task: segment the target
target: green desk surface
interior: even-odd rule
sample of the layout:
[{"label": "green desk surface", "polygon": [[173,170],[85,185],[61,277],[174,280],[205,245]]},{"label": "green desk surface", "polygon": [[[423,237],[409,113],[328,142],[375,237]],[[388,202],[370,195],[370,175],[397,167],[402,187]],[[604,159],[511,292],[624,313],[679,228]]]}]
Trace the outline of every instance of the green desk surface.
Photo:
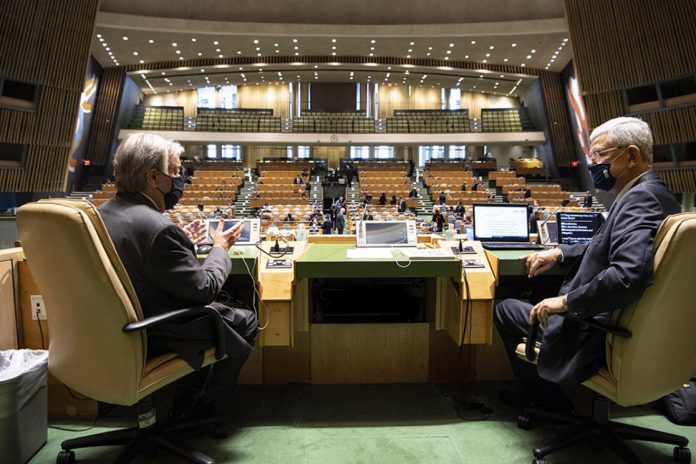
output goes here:
[{"label": "green desk surface", "polygon": [[[311,245],[295,263],[296,278],[368,278],[433,277],[450,277],[459,279],[461,275],[461,263],[457,260],[412,260],[409,265],[403,268],[398,266],[394,259],[351,259],[347,258],[347,250],[356,247],[351,244],[322,244],[316,243]],[[400,259],[399,264],[404,267],[408,261]]]},{"label": "green desk surface", "polygon": [[[229,250],[228,253],[232,262],[232,268],[231,275],[248,275],[251,271],[255,277],[255,273],[253,273],[258,253],[258,251],[254,245],[245,245],[243,246],[238,246]],[[205,260],[206,255],[197,255],[198,260],[201,262]],[[242,254],[234,254],[232,250],[237,249],[241,250]]]},{"label": "green desk surface", "polygon": [[[488,250],[499,259],[499,274],[502,276],[522,276],[526,275],[525,260],[521,259],[521,257],[534,252],[536,250]],[[566,274],[568,268],[564,268],[557,264],[555,267],[543,274],[546,275],[557,275],[561,276]]]}]

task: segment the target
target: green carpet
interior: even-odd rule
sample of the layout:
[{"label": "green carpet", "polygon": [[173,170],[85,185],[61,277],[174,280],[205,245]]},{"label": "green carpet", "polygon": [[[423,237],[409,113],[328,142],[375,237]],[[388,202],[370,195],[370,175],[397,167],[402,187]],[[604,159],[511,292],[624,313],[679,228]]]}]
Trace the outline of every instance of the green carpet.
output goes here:
[{"label": "green carpet", "polygon": [[[229,437],[222,440],[211,439],[205,432],[185,438],[188,444],[208,454],[218,462],[273,464],[304,463],[310,464],[407,463],[425,464],[430,463],[531,463],[533,445],[563,429],[543,425],[529,432],[516,427],[517,412],[501,404],[497,398],[497,391],[508,384],[480,382],[461,386],[437,384],[240,386],[224,405],[229,421]],[[31,461],[35,464],[54,463],[61,440],[127,425],[134,416],[133,409],[117,408],[88,432],[71,432],[50,428],[48,442]],[[652,408],[614,408],[612,417],[630,423],[688,436],[692,444],[696,439],[696,427],[680,427],[672,424]],[[596,451],[578,447],[552,455],[549,463],[621,463],[610,450]],[[671,463],[672,446],[636,443],[631,446],[649,463]],[[106,463],[116,455],[116,449],[106,447],[75,451],[79,463]],[[489,414],[476,410],[457,411],[454,406],[461,397],[478,401],[491,409]],[[155,459],[139,459],[134,462],[164,463],[184,462],[164,452]],[[85,429],[85,424],[53,424],[49,425]]]}]

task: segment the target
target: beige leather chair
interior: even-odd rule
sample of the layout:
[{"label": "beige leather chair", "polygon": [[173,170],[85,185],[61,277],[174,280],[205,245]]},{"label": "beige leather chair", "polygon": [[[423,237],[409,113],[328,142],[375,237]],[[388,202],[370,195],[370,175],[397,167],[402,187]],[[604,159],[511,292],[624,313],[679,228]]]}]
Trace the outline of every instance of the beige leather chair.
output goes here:
[{"label": "beige leather chair", "polygon": [[[182,309],[151,318],[144,319],[133,287],[96,209],[88,201],[48,200],[22,206],[17,213],[17,222],[21,243],[33,276],[49,310],[49,371],[70,389],[100,401],[117,405],[128,406],[138,403],[149,395],[192,371],[189,365],[173,353],[146,360],[147,344],[145,329],[157,323],[209,311],[205,308]],[[74,448],[126,444],[116,462],[127,462],[139,454],[160,447],[195,462],[210,463],[215,461],[200,453],[186,449],[165,439],[165,433],[192,425],[215,424],[217,435],[224,434],[224,418],[190,424],[155,425],[142,423],[137,427],[68,440],[62,443],[57,463],[75,462]],[[223,358],[225,340],[219,337],[220,343],[206,353],[204,366]],[[151,407],[145,413],[155,413]]]},{"label": "beige leather chair", "polygon": [[[535,410],[525,410],[518,420],[518,426],[528,429],[535,418],[559,422],[576,427],[552,441],[534,449],[534,464],[547,464],[545,456],[557,450],[585,441],[608,446],[628,463],[645,462],[623,441],[627,439],[659,442],[675,445],[673,457],[675,462],[690,463],[690,452],[687,438],[640,427],[609,421],[609,400],[625,407],[650,403],[680,388],[696,371],[696,281],[693,276],[696,265],[696,213],[684,213],[668,217],[659,228],[655,238],[654,281],[638,301],[617,313],[615,327],[609,328],[606,344],[607,366],[582,384],[595,392],[592,418],[573,417]],[[533,362],[539,350],[531,330],[527,342],[517,347],[517,355]]]}]

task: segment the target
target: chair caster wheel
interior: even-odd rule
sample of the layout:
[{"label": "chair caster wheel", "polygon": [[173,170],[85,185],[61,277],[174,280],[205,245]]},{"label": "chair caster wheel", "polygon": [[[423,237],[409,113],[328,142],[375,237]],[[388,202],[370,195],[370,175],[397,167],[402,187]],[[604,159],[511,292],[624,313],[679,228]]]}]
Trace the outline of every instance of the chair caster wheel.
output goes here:
[{"label": "chair caster wheel", "polygon": [[222,439],[227,438],[228,434],[227,435],[227,430],[226,423],[217,423],[213,425],[213,437],[217,439]]},{"label": "chair caster wheel", "polygon": [[531,417],[523,415],[519,415],[517,419],[517,424],[518,428],[525,430],[531,430],[532,426],[532,421]]},{"label": "chair caster wheel", "polygon": [[64,450],[60,452],[59,452],[56,459],[56,464],[75,464],[76,460],[74,452],[69,450]]},{"label": "chair caster wheel", "polygon": [[673,451],[673,462],[687,464],[691,462],[691,456],[690,449],[686,447],[675,447]]},{"label": "chair caster wheel", "polygon": [[532,464],[549,464],[547,459],[545,458],[534,458],[532,462]]}]

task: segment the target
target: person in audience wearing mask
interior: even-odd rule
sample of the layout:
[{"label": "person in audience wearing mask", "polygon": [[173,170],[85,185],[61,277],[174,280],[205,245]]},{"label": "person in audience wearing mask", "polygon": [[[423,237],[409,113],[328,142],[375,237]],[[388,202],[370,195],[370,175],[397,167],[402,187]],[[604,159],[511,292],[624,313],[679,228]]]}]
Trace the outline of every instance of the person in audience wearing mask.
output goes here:
[{"label": "person in audience wearing mask", "polygon": [[418,198],[418,192],[416,184],[414,182],[413,187],[409,193],[409,198]]},{"label": "person in audience wearing mask", "polygon": [[345,209],[343,208],[338,208],[336,213],[335,226],[336,230],[339,235],[342,235],[344,230],[346,221],[345,218]]},{"label": "person in audience wearing mask", "polygon": [[382,206],[386,205],[387,201],[386,193],[384,192],[380,195],[379,200],[379,204]]},{"label": "person in audience wearing mask", "polygon": [[430,222],[433,223],[433,232],[439,232],[443,231],[443,227],[445,219],[439,206],[434,209],[434,213]]},{"label": "person in audience wearing mask", "polygon": [[327,214],[324,221],[321,226],[322,232],[325,235],[330,235],[332,231],[333,225],[333,223],[331,219],[331,216]]},{"label": "person in audience wearing mask", "polygon": [[392,195],[392,196],[389,203],[391,205],[397,205],[397,200],[396,195]]},{"label": "person in audience wearing mask", "polygon": [[397,211],[400,213],[403,213],[407,211],[408,209],[407,203],[405,199],[403,197],[399,197],[398,202],[398,207]]},{"label": "person in audience wearing mask", "polygon": [[[620,117],[605,122],[591,133],[588,166],[595,187],[612,193],[615,197],[606,221],[589,243],[564,245],[525,256],[528,277],[533,278],[560,264],[569,268],[558,295],[538,302],[527,302],[507,298],[496,305],[494,319],[516,377],[524,384],[520,392],[501,392],[501,399],[509,405],[519,407],[536,402],[550,408],[567,409],[570,404],[559,387],[570,394],[605,365],[605,333],[583,322],[590,319],[609,325],[615,310],[625,307],[638,299],[653,280],[654,236],[666,216],[680,212],[681,208],[672,193],[652,170],[653,137],[648,124],[638,118]],[[518,359],[514,351],[535,319],[539,321],[541,349],[536,366]],[[551,316],[562,313],[565,317]]]},{"label": "person in audience wearing mask", "polygon": [[[243,308],[232,308],[215,301],[231,271],[231,263],[227,252],[240,236],[241,225],[222,231],[223,220],[212,233],[213,247],[202,264],[196,257],[194,245],[185,230],[174,224],[162,213],[175,205],[183,192],[177,161],[182,150],[180,145],[149,132],[129,135],[118,147],[113,161],[117,194],[98,208],[108,233],[133,285],[145,318],[180,308],[211,306],[221,315],[225,324],[225,359],[187,377],[188,388],[181,390],[174,404],[174,415],[207,415],[214,412],[215,404],[234,383],[257,337],[258,327],[255,312]],[[201,368],[205,350],[213,346],[214,338],[208,316],[198,316],[190,320],[164,323],[147,330],[149,357],[175,351],[195,369]],[[202,389],[200,397],[193,394]]]}]

